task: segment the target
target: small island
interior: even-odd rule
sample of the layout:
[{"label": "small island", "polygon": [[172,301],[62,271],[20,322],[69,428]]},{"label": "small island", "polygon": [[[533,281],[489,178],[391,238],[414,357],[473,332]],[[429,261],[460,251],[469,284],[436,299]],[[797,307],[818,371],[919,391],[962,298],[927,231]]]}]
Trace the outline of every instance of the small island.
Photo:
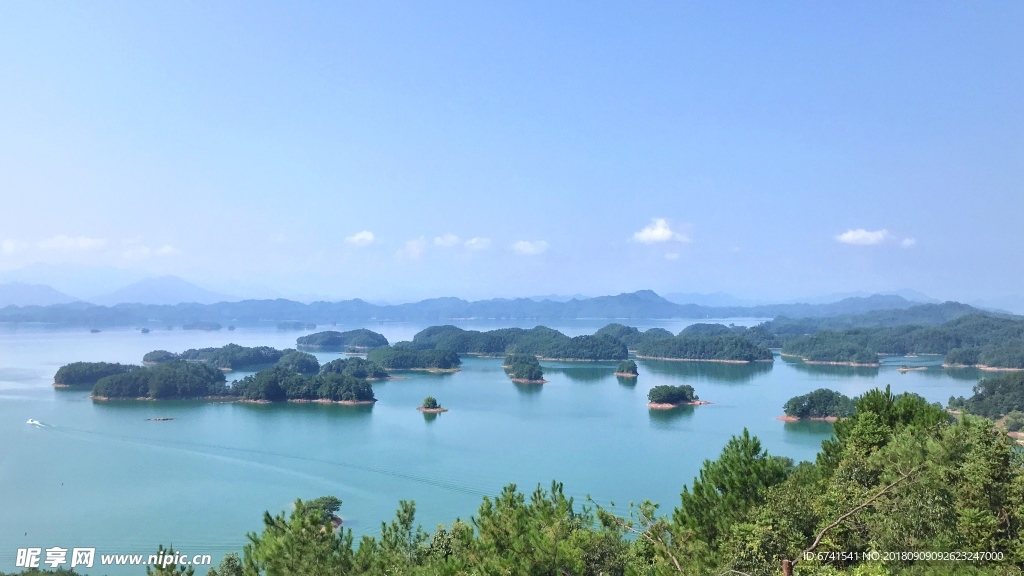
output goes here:
[{"label": "small island", "polygon": [[639,345],[636,358],[676,361],[697,361],[735,363],[772,362],[774,357],[769,349],[753,342],[746,337],[729,333],[725,334],[702,335],[692,336],[684,334],[675,337],[650,340]]},{"label": "small island", "polygon": [[298,348],[320,351],[366,352],[371,349],[389,345],[388,340],[381,334],[365,329],[357,329],[343,332],[335,331],[325,331],[299,337],[296,341]]},{"label": "small island", "polygon": [[625,360],[620,363],[616,369],[615,376],[623,378],[638,378],[638,368],[636,362],[632,360]]},{"label": "small island", "polygon": [[511,354],[504,360],[503,367],[507,371],[513,382],[524,384],[543,384],[547,382],[543,377],[543,372],[537,358],[531,354]]},{"label": "small island", "polygon": [[796,422],[802,420],[813,420],[834,422],[841,418],[847,418],[853,415],[855,409],[855,405],[852,399],[838,392],[822,388],[804,395],[794,397],[785,403],[784,408],[785,415],[776,419],[787,422]]},{"label": "small island", "polygon": [[878,352],[862,343],[855,334],[843,333],[829,330],[825,330],[815,334],[803,336],[799,336],[785,342],[781,350],[782,356],[797,357],[807,364],[821,364],[840,365],[860,367],[879,367]]},{"label": "small island", "polygon": [[426,414],[436,414],[449,411],[448,409],[441,406],[435,398],[431,396],[429,396],[424,399],[423,403],[417,410]]},{"label": "small island", "polygon": [[900,365],[897,370],[900,374],[905,373],[913,371],[923,371],[927,370],[927,366],[914,366]]},{"label": "small island", "polygon": [[652,388],[648,394],[648,407],[652,409],[664,410],[677,408],[683,406],[707,405],[711,403],[699,399],[692,386],[686,385],[680,385],[676,386],[668,385],[660,385]]},{"label": "small island", "polygon": [[369,351],[367,355],[368,360],[388,370],[402,370],[425,371],[437,373],[445,373],[456,372],[460,370],[461,360],[456,352],[449,350],[427,349],[418,349],[411,343],[398,342],[393,346],[384,346],[375,348]]},{"label": "small island", "polygon": [[372,381],[389,379],[390,377],[387,371],[382,367],[374,362],[358,357],[337,359],[324,364],[321,368],[321,373],[328,373],[345,374],[360,379]]},{"label": "small island", "polygon": [[153,365],[177,359],[205,363],[225,371],[238,370],[254,370],[271,366],[280,361],[287,352],[295,352],[291,350],[280,350],[267,346],[247,347],[231,343],[218,348],[190,349],[178,354],[163,350],[155,350],[143,355],[143,365]]},{"label": "small island", "polygon": [[55,374],[53,386],[57,388],[86,387],[92,387],[103,378],[142,369],[138,366],[104,362],[75,362],[60,367]]},{"label": "small island", "polygon": [[152,400],[193,399],[229,396],[229,390],[226,385],[223,371],[204,363],[195,363],[177,359],[148,368],[139,368],[99,379],[92,390],[92,398],[96,400]]}]

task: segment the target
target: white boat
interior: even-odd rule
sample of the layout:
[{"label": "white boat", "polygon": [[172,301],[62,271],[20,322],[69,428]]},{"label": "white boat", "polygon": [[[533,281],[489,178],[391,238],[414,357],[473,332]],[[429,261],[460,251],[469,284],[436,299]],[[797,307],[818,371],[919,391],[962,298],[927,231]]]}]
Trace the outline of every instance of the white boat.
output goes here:
[{"label": "white boat", "polygon": [[28,419],[27,424],[31,425],[42,426],[42,423],[37,420],[33,419]]}]

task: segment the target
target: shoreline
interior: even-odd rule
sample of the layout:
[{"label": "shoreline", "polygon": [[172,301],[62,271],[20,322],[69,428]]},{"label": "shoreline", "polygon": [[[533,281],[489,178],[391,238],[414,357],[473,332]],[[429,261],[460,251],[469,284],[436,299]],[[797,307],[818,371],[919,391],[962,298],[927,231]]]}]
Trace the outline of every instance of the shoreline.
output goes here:
[{"label": "shoreline", "polygon": [[660,357],[637,355],[636,359],[669,361],[690,362],[710,362],[734,364],[751,364],[757,362],[774,362],[774,359],[752,360],[739,360],[717,359],[674,358],[672,357]]},{"label": "shoreline", "polygon": [[675,404],[669,403],[658,403],[648,402],[646,406],[650,409],[661,410],[669,410],[686,406],[692,406],[709,405],[713,403],[700,399],[692,401]]},{"label": "shoreline", "polygon": [[434,373],[455,373],[461,371],[461,368],[442,369],[440,368],[396,368],[390,370],[399,371],[414,371]]},{"label": "shoreline", "polygon": [[426,408],[421,406],[416,409],[419,411],[426,414],[437,414],[449,411],[449,409],[444,407],[432,408]]},{"label": "shoreline", "polygon": [[927,370],[927,366],[917,366],[911,367],[905,366],[901,366],[897,369],[899,373],[904,373],[914,371],[923,371]]},{"label": "shoreline", "polygon": [[195,398],[184,398],[160,399],[147,397],[125,398],[113,398],[101,396],[89,396],[92,400],[104,402],[133,401],[155,402],[170,401],[227,401],[232,403],[255,404],[300,403],[313,403],[347,405],[371,405],[377,402],[377,400],[356,401],[348,400],[337,401],[324,399],[289,399],[282,401],[256,400],[246,399],[233,396],[210,396]]},{"label": "shoreline", "polygon": [[625,378],[637,378],[638,374],[619,372],[615,372],[614,375],[618,377]]},{"label": "shoreline", "polygon": [[782,357],[797,358],[806,364],[817,365],[832,365],[858,367],[881,367],[881,362],[873,363],[860,363],[845,361],[817,361],[809,360],[803,357],[796,355],[780,353]]},{"label": "shoreline", "polygon": [[511,378],[511,381],[518,384],[544,384],[550,382],[545,379],[533,380],[529,379]]},{"label": "shoreline", "polygon": [[1000,367],[996,367],[979,364],[975,365],[957,364],[949,364],[943,363],[942,368],[973,368],[989,372],[1015,372],[1024,371],[1024,368]]},{"label": "shoreline", "polygon": [[774,420],[790,423],[805,421],[823,421],[832,423],[836,422],[840,419],[835,416],[815,417],[801,418],[785,415],[778,417]]}]

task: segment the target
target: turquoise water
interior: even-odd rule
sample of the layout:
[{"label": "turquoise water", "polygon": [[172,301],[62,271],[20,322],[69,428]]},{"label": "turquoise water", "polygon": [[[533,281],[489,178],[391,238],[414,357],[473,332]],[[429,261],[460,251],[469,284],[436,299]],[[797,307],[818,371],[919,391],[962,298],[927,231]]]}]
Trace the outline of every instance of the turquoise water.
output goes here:
[{"label": "turquoise water", "polygon": [[[474,514],[482,498],[513,482],[528,491],[557,479],[580,501],[587,496],[624,512],[631,500],[653,499],[670,511],[683,485],[691,481],[704,459],[715,457],[729,437],[747,427],[771,452],[797,459],[812,459],[832,426],[821,422],[786,424],[775,420],[787,398],[825,386],[852,396],[886,383],[944,403],[950,395],[967,395],[981,374],[973,370],[942,370],[940,357],[886,358],[879,369],[805,365],[776,358],[774,364],[743,365],[638,361],[640,374],[635,384],[614,377],[615,363],[542,363],[549,383],[539,387],[511,384],[497,359],[465,358],[462,372],[452,374],[404,373],[403,378],[375,384],[376,405],[352,407],[311,404],[259,405],[207,402],[93,403],[86,392],[52,389],[52,375],[60,365],[81,359],[138,363],[145,352],[158,348],[173,350],[226,344],[292,346],[300,332],[256,329],[218,332],[120,330],[99,332],[0,328],[0,571],[13,571],[17,547],[97,547],[97,553],[150,553],[162,542],[190,554],[213,554],[215,563],[224,553],[242,549],[246,532],[260,529],[263,510],[283,511],[296,499],[332,494],[343,500],[341,515],[356,534],[375,534],[393,514],[399,499],[416,500],[419,521],[427,528]],[[653,385],[688,383],[712,405],[661,412],[646,408],[646,393]],[[391,324],[370,327],[393,341],[409,337],[424,326]],[[584,321],[551,326],[569,334],[591,333],[606,321]],[[414,410],[428,394],[451,410],[431,418]],[[898,374],[900,364],[928,365],[928,370]],[[134,574],[141,570],[106,568],[91,573]],[[463,322],[459,325],[487,330],[498,324]],[[677,332],[686,322],[656,324]],[[28,418],[40,420],[44,427],[26,425]],[[154,417],[174,417],[170,422],[146,421]],[[339,355],[316,354],[322,363]]]}]

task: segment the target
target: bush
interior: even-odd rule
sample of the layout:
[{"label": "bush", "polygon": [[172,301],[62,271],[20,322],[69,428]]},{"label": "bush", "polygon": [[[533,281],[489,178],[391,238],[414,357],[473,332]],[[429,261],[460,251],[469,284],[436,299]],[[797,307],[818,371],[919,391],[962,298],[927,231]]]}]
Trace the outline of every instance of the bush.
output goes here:
[{"label": "bush", "polygon": [[627,360],[620,363],[616,369],[616,373],[623,374],[638,375],[638,368],[636,362],[632,360]]},{"label": "bush", "polygon": [[671,385],[661,385],[653,387],[649,392],[648,397],[649,402],[657,404],[680,404],[692,402],[699,399],[692,386],[686,385],[673,386]]},{"label": "bush", "polygon": [[427,396],[423,402],[422,407],[426,409],[438,409],[439,405],[436,399],[431,396]]}]

